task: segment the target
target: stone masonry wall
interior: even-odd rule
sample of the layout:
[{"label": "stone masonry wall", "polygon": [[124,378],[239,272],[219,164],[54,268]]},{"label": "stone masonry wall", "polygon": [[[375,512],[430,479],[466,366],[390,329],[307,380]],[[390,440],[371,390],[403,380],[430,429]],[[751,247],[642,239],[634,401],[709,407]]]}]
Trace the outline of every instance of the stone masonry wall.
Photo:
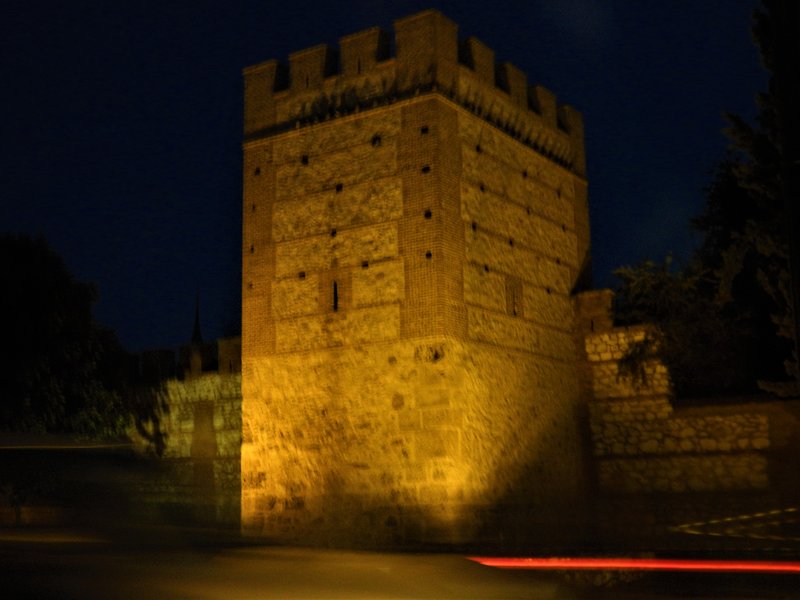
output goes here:
[{"label": "stone masonry wall", "polygon": [[[291,214],[283,205],[303,203],[304,178],[335,172],[325,156],[308,155],[308,166],[316,165],[316,172],[298,175],[297,197],[273,201],[273,254],[262,246],[246,249],[247,273],[254,273],[263,259],[272,271],[270,309],[263,322],[270,328],[275,357],[244,356],[244,430],[260,430],[266,420],[269,434],[244,439],[242,517],[247,532],[290,539],[343,539],[347,532],[329,529],[353,522],[350,513],[375,515],[389,510],[394,529],[374,529],[376,540],[448,540],[475,534],[483,520],[475,516],[511,492],[510,482],[548,457],[547,435],[528,440],[527,460],[506,468],[496,487],[503,492],[490,496],[443,495],[439,510],[453,513],[445,526],[428,516],[430,502],[424,487],[389,501],[393,488],[382,489],[373,482],[341,484],[359,501],[326,499],[325,486],[308,484],[309,474],[285,468],[286,457],[279,458],[268,449],[280,423],[285,437],[303,436],[301,445],[326,446],[317,437],[326,435],[326,421],[309,420],[308,414],[323,414],[330,402],[346,405],[353,414],[366,411],[360,422],[365,438],[347,452],[361,457],[350,462],[371,466],[374,444],[383,443],[394,425],[391,414],[375,408],[389,406],[389,396],[358,378],[379,380],[390,365],[379,362],[373,369],[355,361],[370,344],[391,344],[386,356],[411,356],[403,339],[444,329],[449,334],[431,348],[461,342],[487,358],[470,366],[494,374],[508,369],[480,348],[495,348],[500,356],[513,351],[528,371],[546,373],[538,387],[525,376],[519,381],[500,379],[495,386],[481,386],[483,398],[453,375],[449,390],[434,389],[453,398],[460,395],[494,405],[495,398],[509,397],[497,410],[521,429],[528,413],[553,414],[562,424],[559,467],[547,467],[569,483],[566,487],[553,476],[539,480],[539,486],[525,504],[539,506],[539,521],[547,524],[547,504],[571,506],[569,498],[556,499],[556,491],[568,489],[574,498],[578,486],[577,385],[568,280],[577,272],[571,211],[564,216],[570,227],[557,226],[564,261],[525,247],[531,243],[522,234],[515,248],[504,238],[517,224],[523,210],[509,201],[502,186],[496,192],[497,211],[481,234],[494,243],[465,249],[458,236],[473,234],[465,202],[456,200],[456,238],[449,237],[444,200],[423,190],[409,198],[409,191],[430,175],[420,171],[420,163],[436,173],[444,169],[435,153],[398,163],[407,194],[402,215],[415,220],[409,228],[391,208],[394,194],[375,195],[373,185],[353,185],[345,178],[324,193],[331,210],[320,209],[318,218],[294,224],[291,235],[275,236],[277,214]],[[392,117],[383,109],[360,116],[359,138],[328,141],[336,132],[331,126],[301,132],[308,152],[324,146],[337,154],[347,154],[352,144],[372,144],[371,137],[380,136],[382,147],[392,147]],[[449,442],[441,456],[484,478],[481,451],[467,452]],[[440,135],[441,116],[417,100],[426,118],[415,123],[407,134],[416,139]],[[462,429],[462,419],[448,410],[438,414],[439,427],[432,434],[453,441]],[[418,366],[411,363],[404,393],[422,403],[427,377],[418,382]],[[364,477],[379,468],[393,480],[406,478],[405,469],[426,470],[401,462],[363,468]],[[382,164],[366,162],[359,176],[390,182]],[[364,217],[353,226],[346,220],[351,213],[334,207],[356,204]],[[546,222],[538,208],[522,214],[531,223]],[[395,110],[406,121],[413,112],[400,102]],[[535,190],[545,185],[531,174],[526,185]],[[483,446],[499,434],[487,426]],[[444,491],[449,483],[443,478],[430,489]],[[333,310],[332,282],[337,282],[337,309]],[[257,237],[257,220],[244,229]],[[455,369],[466,369],[466,363],[448,359]],[[336,367],[311,369],[320,360]],[[423,457],[427,441],[412,450]],[[531,432],[551,428],[528,423]],[[525,179],[516,167],[508,177]],[[272,166],[266,164],[257,177],[262,179]],[[449,291],[447,277],[459,277]],[[308,196],[323,195],[312,185]],[[283,484],[289,472],[295,485]],[[341,505],[345,514],[331,519]],[[289,440],[283,450],[293,455]],[[500,281],[488,290],[485,282]],[[355,530],[364,542],[363,527]],[[370,224],[368,218],[389,220]],[[265,203],[256,198],[257,212]],[[511,437],[520,440],[523,428]],[[450,400],[436,400],[449,408]],[[274,466],[264,467],[265,456]],[[452,111],[446,104],[437,110]]]},{"label": "stone masonry wall", "polygon": [[[141,490],[142,502],[153,504],[154,510],[169,518],[210,522],[232,526],[238,525],[240,509],[241,384],[241,376],[237,374],[204,373],[185,380],[174,379],[166,381],[160,393],[162,401],[168,408],[161,418],[162,429],[166,435],[166,444],[160,465],[162,476],[148,481],[145,489]],[[141,452],[147,451],[147,443],[135,434],[134,440]]]},{"label": "stone masonry wall", "polygon": [[464,541],[494,535],[523,528],[513,516],[525,513],[532,531],[555,533],[564,513],[573,518],[580,494],[582,468],[578,424],[579,391],[570,294],[588,259],[588,234],[581,116],[540,87],[528,87],[525,76],[508,63],[495,68],[492,52],[472,38],[459,47],[456,26],[436,11],[426,11],[395,23],[396,57],[387,55],[384,35],[374,29],[343,38],[338,72],[325,45],[291,54],[288,72],[274,60],[245,70],[242,389],[243,393],[242,526],[247,534],[289,541],[367,545],[418,542]]},{"label": "stone masonry wall", "polygon": [[[646,327],[613,328],[608,320],[599,319],[605,325],[585,333],[585,355],[592,398],[589,408],[593,448],[597,463],[599,485],[604,491],[616,493],[693,492],[764,489],[769,483],[767,458],[763,452],[770,447],[769,417],[764,412],[748,407],[738,412],[709,410],[704,413],[673,409],[670,399],[671,392],[667,369],[653,360],[644,365],[645,381],[637,382],[619,374],[617,361],[624,356],[631,344],[644,339],[648,331]],[[594,301],[587,297],[581,300],[588,307]],[[584,296],[598,295],[604,292],[588,292]]]},{"label": "stone masonry wall", "polygon": [[[258,392],[257,401],[245,403],[243,461],[249,467],[243,476],[242,509],[246,531],[279,538],[345,545],[387,545],[398,542],[474,540],[514,535],[513,527],[528,525],[513,520],[523,499],[540,531],[566,520],[573,523],[579,515],[576,499],[580,492],[578,440],[573,389],[565,389],[560,368],[533,363],[518,352],[442,338],[425,339],[278,356],[246,366]],[[301,380],[297,375],[302,367],[309,375]]]}]

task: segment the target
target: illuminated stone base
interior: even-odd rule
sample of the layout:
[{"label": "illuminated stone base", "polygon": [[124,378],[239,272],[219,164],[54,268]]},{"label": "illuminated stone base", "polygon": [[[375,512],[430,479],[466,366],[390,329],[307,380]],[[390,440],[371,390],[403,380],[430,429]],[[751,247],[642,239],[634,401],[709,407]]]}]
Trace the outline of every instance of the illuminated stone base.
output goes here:
[{"label": "illuminated stone base", "polygon": [[363,547],[417,543],[455,543],[523,536],[514,514],[525,514],[531,530],[559,528],[561,519],[574,520],[582,473],[577,414],[578,388],[573,366],[553,358],[440,337],[245,359],[243,368],[242,525],[245,534],[283,542]]}]

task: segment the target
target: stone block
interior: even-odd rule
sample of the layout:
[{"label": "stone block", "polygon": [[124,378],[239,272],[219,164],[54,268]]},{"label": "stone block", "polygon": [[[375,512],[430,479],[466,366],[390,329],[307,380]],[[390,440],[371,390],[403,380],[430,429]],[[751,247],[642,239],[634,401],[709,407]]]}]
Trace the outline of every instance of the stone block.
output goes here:
[{"label": "stone block", "polygon": [[415,444],[418,455],[430,458],[451,457],[458,455],[458,432],[447,430],[424,430],[419,432],[415,436]]},{"label": "stone block", "polygon": [[398,423],[400,431],[414,431],[420,428],[421,424],[420,415],[420,411],[413,409],[407,409],[398,412]]}]

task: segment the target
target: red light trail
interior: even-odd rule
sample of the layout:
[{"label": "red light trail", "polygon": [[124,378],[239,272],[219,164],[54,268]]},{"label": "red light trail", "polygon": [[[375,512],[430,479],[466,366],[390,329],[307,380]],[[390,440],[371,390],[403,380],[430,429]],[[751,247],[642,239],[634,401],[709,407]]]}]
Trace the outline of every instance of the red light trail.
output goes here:
[{"label": "red light trail", "polygon": [[800,573],[800,562],[759,561],[739,560],[668,559],[652,558],[596,558],[592,557],[582,558],[555,557],[541,558],[466,557],[470,560],[491,567],[511,569],[572,569],[576,570],[587,569],[612,569],[678,571],[735,572],[763,572]]}]

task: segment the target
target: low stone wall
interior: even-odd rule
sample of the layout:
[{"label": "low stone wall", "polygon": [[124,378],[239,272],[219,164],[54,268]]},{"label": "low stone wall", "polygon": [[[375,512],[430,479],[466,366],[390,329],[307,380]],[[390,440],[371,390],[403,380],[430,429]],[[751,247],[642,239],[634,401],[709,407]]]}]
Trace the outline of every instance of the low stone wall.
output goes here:
[{"label": "low stone wall", "polygon": [[617,547],[626,551],[636,548],[664,551],[754,549],[758,543],[765,547],[796,538],[793,521],[764,515],[783,515],[800,504],[800,402],[775,401],[766,396],[696,402],[691,406],[674,407],[667,368],[654,360],[646,361],[635,379],[620,374],[619,363],[634,343],[643,341],[652,330],[646,326],[614,327],[611,310],[613,294],[610,290],[597,290],[576,295],[574,302],[583,360],[582,368],[597,492],[594,519],[595,532],[606,548]]},{"label": "low stone wall", "polygon": [[645,414],[644,420],[639,420],[630,412],[625,412],[628,402],[620,402],[614,408],[623,408],[617,413],[605,410],[592,410],[592,429],[596,456],[690,453],[700,453],[763,450],[769,447],[769,421],[767,415],[750,412],[739,414],[697,417],[693,416],[681,416],[680,412],[665,416],[663,412]]},{"label": "low stone wall", "polygon": [[[241,376],[236,374],[202,373],[185,380],[167,380],[160,393],[167,410],[161,416],[161,425],[166,437],[166,442],[157,473],[142,483],[139,492],[144,503],[152,505],[155,511],[172,520],[208,522],[235,527],[239,524],[241,487],[240,477],[241,433]],[[134,434],[135,443],[140,452],[148,451],[147,442]]]},{"label": "low stone wall", "polygon": [[667,368],[655,360],[645,361],[639,379],[620,374],[618,362],[635,343],[646,339],[648,327],[611,327],[603,331],[588,332],[585,336],[585,354],[592,395],[589,406],[590,428],[600,490],[612,493],[631,493],[740,490],[766,488],[769,484],[767,459],[762,452],[770,447],[769,417],[751,406],[735,412],[716,413],[712,410],[704,413],[675,410],[670,401],[671,390]]},{"label": "low stone wall", "polygon": [[620,493],[675,492],[698,491],[710,492],[723,490],[762,489],[768,486],[767,461],[765,456],[752,452],[699,455],[676,455],[664,457],[644,457],[603,460],[599,462],[599,483],[604,490]]},{"label": "low stone wall", "polygon": [[607,331],[592,333],[585,336],[585,349],[591,375],[592,395],[594,399],[619,398],[633,398],[643,396],[668,396],[671,392],[669,377],[666,366],[655,360],[646,361],[642,366],[643,381],[635,381],[620,374],[618,361],[623,358],[631,346],[646,339],[649,328],[641,326],[613,328]]}]

